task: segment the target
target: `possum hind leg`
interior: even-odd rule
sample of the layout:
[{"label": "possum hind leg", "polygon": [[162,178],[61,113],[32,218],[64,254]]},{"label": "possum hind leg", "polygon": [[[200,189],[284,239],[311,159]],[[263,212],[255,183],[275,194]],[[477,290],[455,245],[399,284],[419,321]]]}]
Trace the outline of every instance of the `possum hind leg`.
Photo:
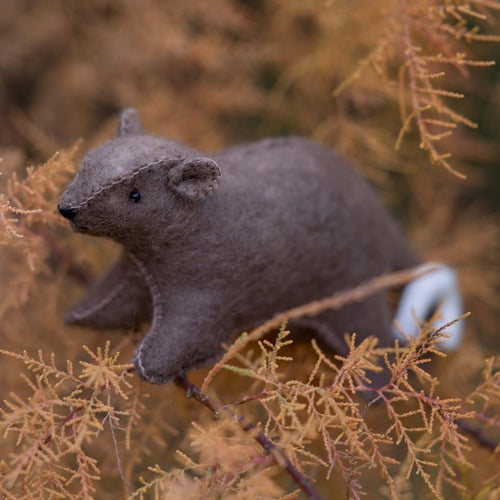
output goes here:
[{"label": "possum hind leg", "polygon": [[[353,303],[337,310],[326,311],[313,318],[304,318],[294,321],[291,326],[296,325],[302,330],[307,330],[319,339],[324,346],[345,357],[348,353],[348,347],[344,339],[344,333],[351,334],[356,333],[356,345],[360,344],[365,338],[372,335],[378,338],[378,346],[387,347],[393,344],[393,340],[391,332],[391,312],[386,294],[381,293],[372,296],[362,302]],[[384,368],[380,371],[367,371],[367,376],[371,381],[371,386],[378,387],[385,385],[389,379],[389,372]]]},{"label": "possum hind leg", "polygon": [[142,278],[136,265],[127,254],[123,253],[119,260],[111,268],[101,280],[92,285],[85,296],[66,314],[65,319],[66,323],[95,328],[123,328],[130,329],[135,328],[140,324],[151,319],[152,313],[152,303],[149,289]]}]

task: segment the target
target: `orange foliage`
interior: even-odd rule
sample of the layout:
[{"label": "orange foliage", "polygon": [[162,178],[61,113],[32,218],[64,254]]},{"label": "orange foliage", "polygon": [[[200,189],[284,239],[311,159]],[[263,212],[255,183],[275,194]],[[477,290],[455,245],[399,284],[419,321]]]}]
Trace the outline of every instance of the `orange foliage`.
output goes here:
[{"label": "orange foliage", "polygon": [[[349,498],[498,498],[500,487],[498,461],[500,390],[497,326],[500,309],[499,217],[484,195],[495,180],[494,168],[498,163],[500,89],[494,67],[500,5],[497,0],[427,0],[390,2],[383,0],[341,1],[265,0],[161,1],[41,2],[0,0],[0,158],[0,339],[2,375],[0,498],[269,498],[332,497],[332,491]],[[424,259],[448,262],[458,269],[468,311],[466,342],[458,352],[444,358],[435,345],[446,331],[435,332],[427,323],[407,345],[380,350],[372,338],[358,344],[353,331],[345,337],[351,353],[343,359],[313,343],[299,341],[283,327],[284,320],[350,301],[412,275],[386,276],[340,295],[281,315],[236,340],[216,366],[195,372],[176,386],[156,387],[135,378],[128,363],[141,332],[95,332],[63,326],[62,314],[83,291],[83,287],[113,259],[117,249],[109,243],[73,234],[56,212],[57,196],[74,173],[81,153],[111,135],[119,108],[138,107],[148,129],[202,148],[217,149],[236,141],[280,133],[300,133],[333,145],[377,184]],[[385,386],[374,388],[366,377],[379,359],[392,374]],[[430,161],[467,175],[466,182],[428,165]],[[74,143],[82,135],[87,144]]]}]

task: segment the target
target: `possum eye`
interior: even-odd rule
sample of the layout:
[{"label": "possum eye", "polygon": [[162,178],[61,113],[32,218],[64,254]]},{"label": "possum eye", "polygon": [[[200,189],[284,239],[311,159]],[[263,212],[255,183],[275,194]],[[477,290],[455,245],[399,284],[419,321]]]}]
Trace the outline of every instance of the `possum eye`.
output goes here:
[{"label": "possum eye", "polygon": [[133,190],[132,190],[129,196],[129,199],[135,203],[137,203],[141,200],[141,196],[139,192],[135,189]]}]

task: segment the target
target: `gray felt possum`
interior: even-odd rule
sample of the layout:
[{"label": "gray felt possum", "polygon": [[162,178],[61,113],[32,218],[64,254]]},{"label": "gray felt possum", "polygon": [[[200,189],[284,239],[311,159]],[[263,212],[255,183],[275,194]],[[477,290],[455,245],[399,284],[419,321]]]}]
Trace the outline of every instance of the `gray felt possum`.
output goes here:
[{"label": "gray felt possum", "polygon": [[[100,282],[96,283],[66,317],[68,322],[97,328],[133,326],[151,320],[150,329],[135,352],[134,364],[139,374],[152,383],[166,383],[189,370],[216,360],[222,354],[221,343],[228,343],[234,334],[248,329],[285,310],[351,288],[375,276],[417,265],[419,260],[407,244],[399,228],[365,180],[332,150],[301,137],[272,138],[230,148],[210,157],[177,142],[144,133],[137,113],[131,108],[121,114],[117,137],[86,155],[77,174],[60,199],[58,209],[76,231],[109,238],[123,245],[123,255]],[[346,352],[342,339],[343,332],[356,332],[359,339],[375,334],[384,346],[394,343],[393,320],[386,293],[377,293],[366,300],[295,323],[336,351]],[[453,272],[443,266],[449,284],[432,299],[434,307],[450,291],[458,290]],[[422,285],[418,301],[426,301],[430,284]],[[410,293],[405,311],[396,313],[402,320],[413,304]],[[458,294],[450,315],[462,307]],[[411,318],[404,324],[411,329]]]}]

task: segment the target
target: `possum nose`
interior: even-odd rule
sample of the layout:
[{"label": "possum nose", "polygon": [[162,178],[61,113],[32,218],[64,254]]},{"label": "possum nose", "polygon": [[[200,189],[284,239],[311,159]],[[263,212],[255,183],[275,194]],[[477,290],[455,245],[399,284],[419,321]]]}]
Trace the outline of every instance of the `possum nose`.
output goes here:
[{"label": "possum nose", "polygon": [[70,220],[74,219],[78,212],[77,209],[73,208],[67,208],[59,206],[58,205],[58,210],[61,215],[66,218]]}]

